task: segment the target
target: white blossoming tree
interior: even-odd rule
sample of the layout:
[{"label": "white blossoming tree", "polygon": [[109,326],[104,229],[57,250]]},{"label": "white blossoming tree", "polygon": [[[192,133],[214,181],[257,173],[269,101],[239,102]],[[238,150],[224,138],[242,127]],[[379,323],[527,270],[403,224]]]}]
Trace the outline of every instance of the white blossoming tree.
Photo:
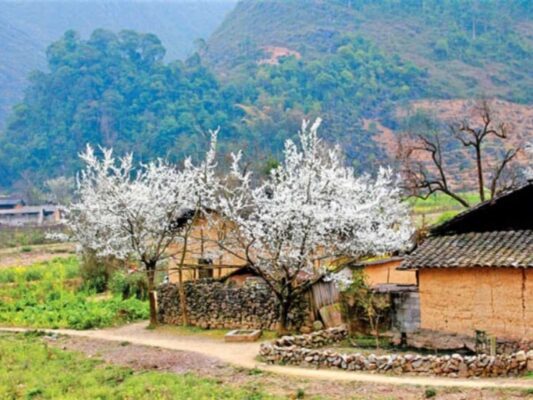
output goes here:
[{"label": "white blossoming tree", "polygon": [[189,158],[180,170],[161,160],[134,167],[131,154],[117,159],[110,149],[102,149],[103,157],[98,158],[92,147],[88,146],[86,152],[80,156],[85,163],[85,168],[78,177],[78,191],[79,201],[72,205],[69,211],[68,223],[72,230],[75,238],[83,248],[93,250],[98,256],[112,256],[119,259],[128,259],[138,261],[147,274],[150,297],[150,316],[151,324],[157,324],[157,314],[155,296],[155,275],[158,264],[172,255],[168,250],[174,242],[186,240],[195,218],[214,196],[216,184],[210,187],[214,178],[215,160],[216,132],[213,131],[211,145],[204,162],[196,167]]},{"label": "white blossoming tree", "polygon": [[279,167],[273,170],[267,181],[257,187],[252,187],[251,174],[240,169],[240,154],[234,155],[234,162],[219,203],[220,211],[237,226],[230,240],[219,243],[225,249],[235,249],[237,245],[241,250],[240,255],[247,260],[248,264],[266,283],[277,297],[279,304],[279,333],[286,332],[289,324],[288,317],[295,300],[306,290],[310,283],[309,277],[316,276],[316,265],[318,261],[346,255],[357,257],[382,254],[404,248],[408,243],[412,232],[407,205],[401,201],[400,191],[390,170],[382,168],[374,179],[367,175],[356,177],[353,170],[344,164],[338,148],[328,149],[322,144],[317,134],[320,119],[311,126],[304,121],[299,137],[300,147],[291,141],[287,141],[284,152],[284,159]]}]

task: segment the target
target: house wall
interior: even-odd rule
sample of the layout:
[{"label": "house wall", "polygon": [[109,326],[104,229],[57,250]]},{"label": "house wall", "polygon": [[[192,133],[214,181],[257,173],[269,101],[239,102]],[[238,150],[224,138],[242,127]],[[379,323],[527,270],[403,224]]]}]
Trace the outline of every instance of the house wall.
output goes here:
[{"label": "house wall", "polygon": [[367,265],[363,268],[366,276],[367,282],[371,287],[380,284],[406,284],[416,285],[417,282],[416,277],[416,272],[411,270],[395,270],[400,265],[402,260],[398,259],[390,261]]},{"label": "house wall", "polygon": [[421,316],[421,328],[463,334],[473,336],[476,330],[483,330],[500,338],[519,340],[533,340],[533,269],[513,268],[449,268],[437,269],[429,268],[419,270],[419,285]]},{"label": "house wall", "polygon": [[[238,268],[247,265],[243,259],[232,253],[227,251],[222,251],[216,243],[216,241],[223,232],[229,228],[223,220],[217,221],[216,225],[209,225],[206,219],[200,218],[192,229],[188,242],[185,257],[184,264],[190,268],[184,268],[183,275],[183,281],[199,279],[199,271],[189,267],[198,265],[201,259],[211,259],[213,268],[213,278],[217,278],[222,277],[234,271]],[[173,255],[169,260],[169,279],[171,283],[177,283],[179,278],[177,267],[180,263],[183,247],[181,243],[170,247],[168,252]],[[239,250],[235,249],[235,254],[242,254]]]},{"label": "house wall", "polygon": [[[235,227],[232,223],[220,218],[213,216],[210,225],[205,218],[200,218],[193,227],[188,242],[184,262],[183,281],[194,280],[200,278],[198,269],[197,267],[201,259],[209,259],[212,261],[213,273],[213,278],[218,278],[223,277],[248,264],[243,258],[243,250],[238,246],[227,245],[230,251],[222,249],[215,243],[228,233]],[[175,283],[179,282],[179,278],[177,267],[180,266],[183,244],[179,243],[169,247],[168,253],[173,255],[169,260],[168,268],[168,272],[170,283]],[[317,269],[325,265],[335,265],[335,263],[342,261],[342,258],[322,258],[314,263]],[[316,254],[321,254],[322,249],[318,249]]]}]

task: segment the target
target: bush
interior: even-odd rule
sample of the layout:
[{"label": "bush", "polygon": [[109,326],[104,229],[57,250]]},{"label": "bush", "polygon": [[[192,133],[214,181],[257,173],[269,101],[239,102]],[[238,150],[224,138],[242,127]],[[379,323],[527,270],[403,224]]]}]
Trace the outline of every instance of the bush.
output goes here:
[{"label": "bush", "polygon": [[123,263],[118,260],[109,257],[107,258],[98,257],[94,252],[95,251],[85,250],[83,252],[80,272],[84,288],[88,290],[93,290],[100,294],[108,289],[109,281],[114,272],[123,267]]},{"label": "bush", "polygon": [[112,276],[109,283],[109,288],[112,293],[117,295],[121,295],[123,299],[127,299],[131,297],[134,297],[140,300],[146,300],[148,297],[148,284],[146,274],[139,272],[131,273],[127,273],[123,271],[116,271]]},{"label": "bush", "polygon": [[437,394],[437,392],[435,388],[430,388],[432,387],[428,388],[427,388],[424,393],[425,398],[432,398],[436,396]]}]

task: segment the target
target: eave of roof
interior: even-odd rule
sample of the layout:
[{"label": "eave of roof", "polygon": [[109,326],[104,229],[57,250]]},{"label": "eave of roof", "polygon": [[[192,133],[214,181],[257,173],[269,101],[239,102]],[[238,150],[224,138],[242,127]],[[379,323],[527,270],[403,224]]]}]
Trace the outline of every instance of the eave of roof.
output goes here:
[{"label": "eave of roof", "polygon": [[458,214],[449,220],[439,224],[434,225],[429,228],[429,234],[432,235],[449,234],[454,225],[461,223],[464,219],[469,218],[483,210],[498,205],[503,201],[513,196],[521,195],[523,193],[530,193],[533,188],[533,181],[529,181],[515,190],[506,192],[494,198],[478,204]]},{"label": "eave of roof", "polygon": [[533,268],[533,230],[515,231],[475,232],[451,235],[431,236],[412,253],[407,256],[398,269],[451,268],[493,267],[518,268]]}]

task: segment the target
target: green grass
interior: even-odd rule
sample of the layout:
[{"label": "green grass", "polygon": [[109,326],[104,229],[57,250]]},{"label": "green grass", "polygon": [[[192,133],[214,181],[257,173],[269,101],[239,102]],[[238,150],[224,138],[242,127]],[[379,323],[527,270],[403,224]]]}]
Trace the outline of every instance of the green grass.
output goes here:
[{"label": "green grass", "polygon": [[57,228],[51,229],[52,228],[24,227],[18,227],[14,228],[0,228],[0,248],[9,248],[13,247],[37,245],[48,243],[51,242],[46,237],[47,230],[61,230]]},{"label": "green grass", "polygon": [[[414,214],[426,214],[450,212],[451,211],[460,212],[464,210],[464,207],[454,199],[442,193],[434,193],[426,199],[412,198],[410,202],[413,208]],[[472,192],[461,194],[461,196],[472,205],[479,203],[479,194]]]},{"label": "green grass", "polygon": [[107,299],[99,300],[93,298],[95,293],[80,287],[79,266],[77,258],[71,257],[37,264],[27,267],[8,268],[0,270],[0,325],[19,326],[41,328],[63,328],[86,329],[116,325],[125,322],[148,318],[148,303],[134,298],[124,300],[116,294]]},{"label": "green grass", "polygon": [[201,378],[191,374],[179,375],[157,372],[135,372],[128,368],[109,365],[98,359],[89,359],[79,354],[65,351],[50,347],[38,337],[33,335],[0,335],[0,399],[125,399],[148,399],[152,400],[165,399],[238,399],[258,400],[275,398],[253,388],[236,388],[224,385],[210,379]]}]

